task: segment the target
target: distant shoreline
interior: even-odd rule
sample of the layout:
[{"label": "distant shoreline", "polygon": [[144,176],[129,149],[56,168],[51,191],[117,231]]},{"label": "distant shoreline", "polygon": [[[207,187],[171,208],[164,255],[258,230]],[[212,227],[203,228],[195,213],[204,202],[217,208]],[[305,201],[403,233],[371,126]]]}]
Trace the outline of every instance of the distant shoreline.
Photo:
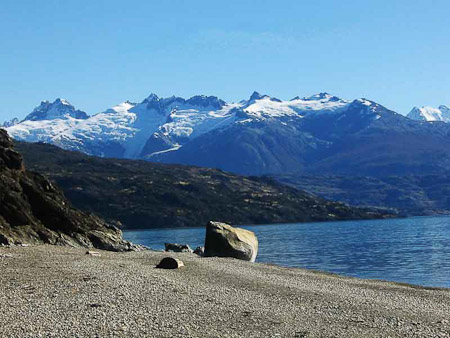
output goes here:
[{"label": "distant shoreline", "polygon": [[[237,227],[264,226],[269,226],[278,225],[282,226],[300,224],[308,224],[339,223],[359,221],[381,221],[389,219],[402,219],[415,218],[438,217],[450,217],[450,214],[439,214],[435,215],[408,216],[392,215],[388,217],[380,218],[381,217],[367,218],[360,218],[350,219],[334,220],[312,221],[285,222],[264,223],[248,224],[237,224],[233,223],[233,226]],[[126,231],[166,230],[173,229],[171,230],[180,229],[196,229],[205,228],[204,224],[203,226],[184,226],[178,227],[174,226],[160,227],[151,228],[131,227],[122,227],[121,230],[125,232]]]}]

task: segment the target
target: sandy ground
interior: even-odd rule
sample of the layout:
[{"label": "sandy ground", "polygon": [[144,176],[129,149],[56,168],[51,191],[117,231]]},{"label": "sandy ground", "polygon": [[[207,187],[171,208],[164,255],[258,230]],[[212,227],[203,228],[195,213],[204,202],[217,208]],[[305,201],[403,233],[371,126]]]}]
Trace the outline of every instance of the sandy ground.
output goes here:
[{"label": "sandy ground", "polygon": [[[361,280],[298,269],[290,269],[261,264],[254,264],[231,259],[201,258],[191,254],[170,254],[184,261],[185,267],[178,270],[163,270],[153,268],[166,253],[152,252],[116,253],[101,251],[101,257],[88,256],[83,249],[66,248],[47,246],[0,248],[0,337],[7,337],[402,337],[450,337],[450,289],[427,289],[385,282]],[[13,257],[1,257],[6,253]]]}]

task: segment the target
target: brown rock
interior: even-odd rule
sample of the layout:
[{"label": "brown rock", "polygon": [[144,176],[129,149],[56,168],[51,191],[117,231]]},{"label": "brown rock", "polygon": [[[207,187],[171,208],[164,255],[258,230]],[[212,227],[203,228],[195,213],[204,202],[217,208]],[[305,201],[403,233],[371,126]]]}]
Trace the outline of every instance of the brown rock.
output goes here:
[{"label": "brown rock", "polygon": [[184,264],[181,260],[171,257],[166,257],[161,260],[161,262],[155,267],[163,269],[176,269],[180,268],[184,266]]},{"label": "brown rock", "polygon": [[205,243],[205,251],[204,256],[209,257],[213,256],[224,257],[231,257],[243,260],[254,262],[256,258],[258,250],[258,242],[257,238],[253,232],[239,228],[235,228],[225,223],[211,221],[207,224]]}]

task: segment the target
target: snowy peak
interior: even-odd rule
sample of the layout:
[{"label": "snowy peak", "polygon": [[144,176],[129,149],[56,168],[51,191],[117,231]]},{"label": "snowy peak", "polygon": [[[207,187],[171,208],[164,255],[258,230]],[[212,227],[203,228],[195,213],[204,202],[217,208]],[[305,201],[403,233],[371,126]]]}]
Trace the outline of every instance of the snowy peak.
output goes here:
[{"label": "snowy peak", "polygon": [[19,119],[15,118],[14,118],[9,121],[4,122],[2,125],[5,129],[6,128],[11,127],[18,124],[19,123],[20,123]]},{"label": "snowy peak", "polygon": [[162,113],[167,112],[167,110],[177,109],[183,107],[196,107],[200,109],[219,110],[223,108],[227,103],[215,96],[197,95],[192,97],[187,100],[181,97],[173,96],[166,98],[160,98],[155,94],[151,94],[140,104],[145,106],[147,110],[155,110]]},{"label": "snowy peak", "polygon": [[422,121],[431,122],[436,121],[440,121],[448,123],[450,122],[450,108],[442,104],[439,108],[435,108],[427,106],[424,106],[420,108],[414,107],[407,116],[411,119]]},{"label": "snowy peak", "polygon": [[[330,101],[334,102],[341,101],[341,99],[328,93],[324,92],[316,94],[315,94],[311,96],[302,98],[305,101]],[[292,100],[299,99],[298,95],[297,97]]]},{"label": "snowy peak", "polygon": [[368,119],[372,121],[381,119],[382,118],[386,121],[391,121],[391,119],[401,117],[401,119],[405,119],[405,117],[395,112],[390,110],[383,106],[373,101],[363,98],[353,100],[345,111],[345,115],[348,117],[352,117],[355,121],[361,119]]},{"label": "snowy peak", "polygon": [[132,109],[132,108],[137,105],[128,101],[126,101],[116,105],[109,109],[104,112],[104,113],[108,114],[109,113],[125,113]]},{"label": "snowy peak", "polygon": [[202,107],[210,107],[214,109],[220,109],[226,105],[226,104],[227,103],[215,96],[196,95],[187,100],[186,103],[193,106]]},{"label": "snowy peak", "polygon": [[351,102],[347,111],[346,112],[350,115],[352,114],[360,116],[371,116],[376,118],[374,119],[377,119],[381,117],[380,112],[386,111],[384,110],[386,109],[375,102],[368,100],[364,98],[360,98],[355,100]]},{"label": "snowy peak", "polygon": [[158,96],[156,94],[152,93],[147,97],[147,98],[143,100],[143,103],[146,103],[158,101],[160,100]]},{"label": "snowy peak", "polygon": [[139,113],[151,111],[155,111],[163,115],[167,114],[166,110],[170,110],[177,105],[184,104],[186,100],[180,97],[173,96],[168,98],[159,98],[156,94],[152,93],[139,104],[135,105],[133,112]]},{"label": "snowy peak", "polygon": [[251,96],[250,95],[249,101],[254,101],[259,100],[265,97],[267,97],[267,95],[261,95],[259,92],[255,91],[254,91]]},{"label": "snowy peak", "polygon": [[259,92],[255,91],[254,91],[247,102],[250,104],[255,102],[259,100],[264,100],[264,99],[276,102],[283,102],[277,98],[272,97],[268,95],[261,95]]},{"label": "snowy peak", "polygon": [[71,106],[71,104],[66,100],[61,98],[57,98],[54,102],[53,104],[61,105],[66,106]]},{"label": "snowy peak", "polygon": [[350,103],[348,102],[326,93],[321,93],[304,98],[296,97],[289,101],[284,101],[254,92],[249,101],[244,102],[243,111],[247,113],[246,117],[253,117],[259,119],[287,116],[301,118],[311,114],[329,113],[341,111],[343,109]]},{"label": "snowy peak", "polygon": [[441,112],[446,113],[450,113],[450,108],[444,105],[440,105],[438,108]]},{"label": "snowy peak", "polygon": [[352,102],[352,104],[358,104],[370,107],[370,106],[377,105],[375,102],[368,100],[364,98],[360,98],[362,99],[357,99]]},{"label": "snowy peak", "polygon": [[73,118],[76,119],[86,119],[89,117],[85,112],[78,110],[67,101],[58,97],[52,104],[48,101],[44,101],[29,114],[23,121],[38,121],[49,120]]}]

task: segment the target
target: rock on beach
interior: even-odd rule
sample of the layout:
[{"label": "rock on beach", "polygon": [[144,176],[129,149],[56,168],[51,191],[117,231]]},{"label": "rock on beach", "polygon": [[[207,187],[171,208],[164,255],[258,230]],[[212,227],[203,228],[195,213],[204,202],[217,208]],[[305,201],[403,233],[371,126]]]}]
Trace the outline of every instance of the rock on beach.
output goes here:
[{"label": "rock on beach", "polygon": [[244,229],[232,227],[232,226],[225,223],[210,221],[207,225],[206,232],[204,257],[210,257],[214,256],[223,257],[230,257],[248,261],[254,262],[256,258],[258,250],[258,241],[256,235],[252,232]]},{"label": "rock on beach", "polygon": [[176,269],[180,268],[184,266],[184,264],[181,260],[171,257],[164,257],[156,267],[162,269]]}]

